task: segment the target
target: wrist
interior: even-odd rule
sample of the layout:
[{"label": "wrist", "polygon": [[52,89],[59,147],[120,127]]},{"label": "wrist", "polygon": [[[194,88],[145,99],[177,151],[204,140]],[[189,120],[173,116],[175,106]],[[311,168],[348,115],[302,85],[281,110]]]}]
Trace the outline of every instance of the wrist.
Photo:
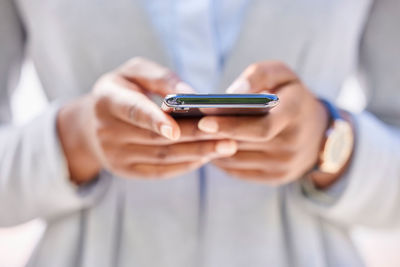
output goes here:
[{"label": "wrist", "polygon": [[335,107],[329,104],[325,103],[326,110],[330,115],[331,119],[330,126],[327,128],[326,133],[320,153],[318,162],[313,170],[307,174],[308,178],[313,182],[316,188],[321,189],[325,189],[334,184],[345,172],[349,166],[352,158],[354,147],[354,124],[351,115],[345,111],[336,109]]},{"label": "wrist", "polygon": [[89,111],[89,97],[83,97],[67,104],[61,108],[57,116],[57,129],[59,138],[64,154],[66,158],[70,175],[70,180],[74,183],[80,185],[88,182],[95,178],[101,168],[101,166],[91,148],[87,132],[90,122],[87,115]]}]

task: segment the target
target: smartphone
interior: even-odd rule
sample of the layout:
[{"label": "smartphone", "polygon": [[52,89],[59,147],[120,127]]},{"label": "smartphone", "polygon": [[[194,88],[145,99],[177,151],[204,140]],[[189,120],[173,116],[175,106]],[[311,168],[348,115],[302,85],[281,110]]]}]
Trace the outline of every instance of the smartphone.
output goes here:
[{"label": "smartphone", "polygon": [[262,115],[268,113],[268,111],[279,103],[279,100],[277,96],[272,94],[175,94],[173,95],[166,95],[162,104],[162,110],[170,114],[174,117],[196,117],[208,115]]}]

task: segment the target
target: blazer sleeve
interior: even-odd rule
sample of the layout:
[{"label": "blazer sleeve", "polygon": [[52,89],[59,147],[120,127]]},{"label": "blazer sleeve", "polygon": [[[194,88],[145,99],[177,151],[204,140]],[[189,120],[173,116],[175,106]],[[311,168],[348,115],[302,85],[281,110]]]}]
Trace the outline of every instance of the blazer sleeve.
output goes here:
[{"label": "blazer sleeve", "polygon": [[50,219],[82,208],[93,203],[96,198],[106,187],[104,179],[96,180],[94,184],[79,188],[70,183],[67,165],[58,138],[56,127],[56,117],[59,105],[54,104],[49,107],[38,117],[22,126],[16,126],[11,123],[10,97],[18,81],[22,62],[24,57],[24,51],[26,36],[22,22],[18,14],[18,10],[13,0],[0,0],[0,7],[0,226],[10,226],[36,218]]},{"label": "blazer sleeve", "polygon": [[326,192],[305,193],[305,204],[325,218],[349,225],[354,224],[379,228],[400,226],[400,32],[396,26],[400,24],[400,1],[382,1],[374,2],[371,10],[360,45],[360,54],[359,79],[367,97],[367,107],[363,113],[354,115],[356,123],[356,145],[351,165],[346,173],[339,182]]}]

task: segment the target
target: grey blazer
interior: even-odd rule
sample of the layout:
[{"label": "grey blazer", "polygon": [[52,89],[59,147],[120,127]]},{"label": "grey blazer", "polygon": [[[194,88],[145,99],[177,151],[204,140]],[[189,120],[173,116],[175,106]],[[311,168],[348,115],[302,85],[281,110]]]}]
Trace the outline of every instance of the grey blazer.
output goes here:
[{"label": "grey blazer", "polygon": [[[309,88],[319,96],[335,101],[344,80],[353,73],[358,73],[368,100],[366,111],[354,115],[357,123],[357,142],[351,166],[339,183],[327,191],[314,194],[304,194],[299,182],[277,188],[233,179],[212,166],[206,166],[208,181],[204,199],[200,199],[198,173],[194,172],[168,181],[149,181],[121,179],[103,170],[96,182],[84,187],[75,187],[69,181],[65,159],[55,131],[55,117],[60,104],[88,92],[98,77],[134,56],[144,56],[170,66],[166,54],[138,2],[134,0],[101,1],[97,0],[1,0],[0,8],[0,226],[11,226],[37,217],[47,221],[47,229],[29,264],[42,267],[93,266],[166,266],[177,267],[200,266],[261,266],[363,266],[348,236],[348,230],[355,225],[374,227],[398,226],[400,215],[400,72],[400,35],[397,28],[400,16],[400,2],[396,0],[380,0],[373,3],[369,0],[267,0],[252,0],[238,43],[226,64],[220,88],[224,88],[250,63],[262,60],[276,59],[284,61],[297,71]],[[17,81],[22,61],[27,54],[33,60],[46,93],[52,104],[37,118],[22,126],[11,125],[10,97]]]}]

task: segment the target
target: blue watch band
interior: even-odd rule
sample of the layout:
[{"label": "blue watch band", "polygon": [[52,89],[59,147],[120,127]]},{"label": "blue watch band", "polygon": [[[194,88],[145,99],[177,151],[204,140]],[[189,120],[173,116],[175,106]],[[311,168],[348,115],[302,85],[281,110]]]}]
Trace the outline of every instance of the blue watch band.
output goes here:
[{"label": "blue watch band", "polygon": [[343,117],[341,116],[339,111],[338,108],[329,101],[325,99],[321,99],[320,97],[321,104],[322,102],[328,111],[331,118],[331,120],[343,120]]}]

